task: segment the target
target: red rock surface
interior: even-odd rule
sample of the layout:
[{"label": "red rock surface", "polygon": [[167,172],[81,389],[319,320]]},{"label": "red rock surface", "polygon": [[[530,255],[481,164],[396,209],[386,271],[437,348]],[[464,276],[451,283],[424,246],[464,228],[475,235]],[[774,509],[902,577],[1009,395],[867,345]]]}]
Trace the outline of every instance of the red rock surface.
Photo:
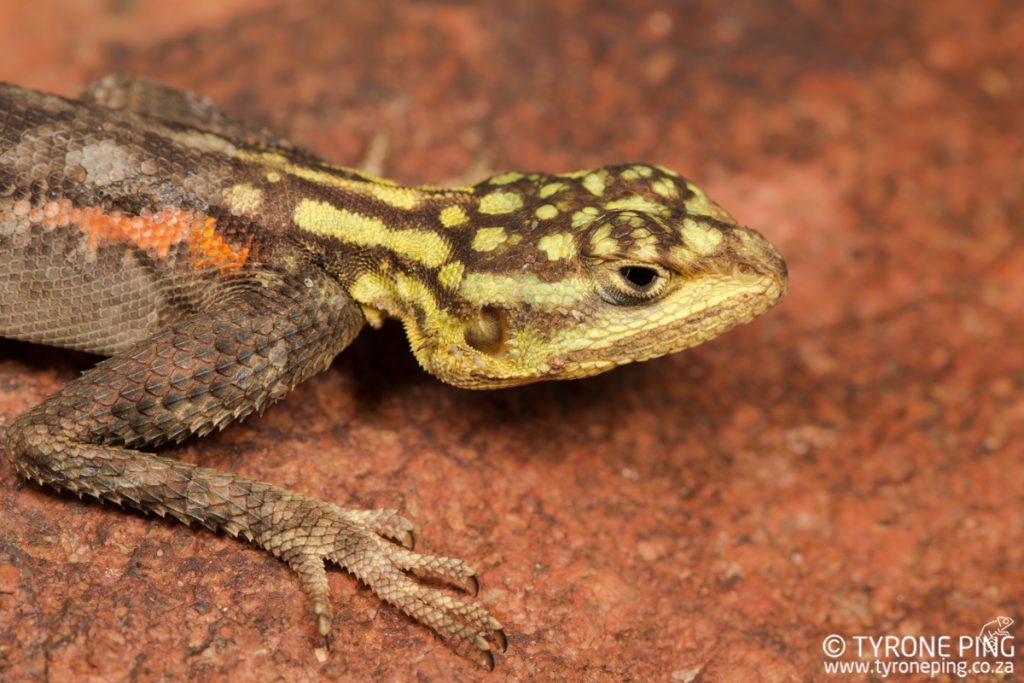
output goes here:
[{"label": "red rock surface", "polygon": [[[827,3],[814,0],[664,3],[650,2],[318,2],[122,3],[63,1],[0,4],[0,79],[68,94],[108,70],[141,72],[208,95],[226,107],[273,126],[335,161],[357,164],[377,132],[389,136],[385,172],[405,182],[445,182],[481,167],[565,170],[623,160],[646,160],[677,168],[778,245],[790,264],[791,294],[766,317],[696,350],[582,381],[479,394],[447,387],[420,372],[396,328],[365,336],[331,367],[260,418],[177,450],[182,458],[286,485],[349,506],[398,506],[418,525],[421,548],[467,558],[481,571],[482,599],[508,627],[510,650],[488,677],[341,573],[333,574],[338,648],[320,663],[307,603],[286,567],[242,543],[20,484],[6,459],[0,460],[0,678],[7,680],[554,680],[788,681],[823,678],[823,636],[970,634],[999,614],[1024,620],[1024,235],[1024,6],[1013,2]],[[8,421],[90,365],[86,356],[4,342],[0,346],[0,420]]]}]

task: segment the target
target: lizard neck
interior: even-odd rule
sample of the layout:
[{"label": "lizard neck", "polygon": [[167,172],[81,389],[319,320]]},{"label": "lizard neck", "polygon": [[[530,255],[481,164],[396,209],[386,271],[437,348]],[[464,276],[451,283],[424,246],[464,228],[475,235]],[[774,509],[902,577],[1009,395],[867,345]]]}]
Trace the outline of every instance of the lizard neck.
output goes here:
[{"label": "lizard neck", "polygon": [[412,338],[422,338],[427,330],[457,322],[462,313],[457,293],[467,269],[468,249],[481,200],[475,188],[408,187],[342,167],[296,161],[279,154],[262,153],[259,160],[269,180],[277,180],[293,227],[302,242],[363,308],[368,323],[378,327],[387,316],[402,320]]}]

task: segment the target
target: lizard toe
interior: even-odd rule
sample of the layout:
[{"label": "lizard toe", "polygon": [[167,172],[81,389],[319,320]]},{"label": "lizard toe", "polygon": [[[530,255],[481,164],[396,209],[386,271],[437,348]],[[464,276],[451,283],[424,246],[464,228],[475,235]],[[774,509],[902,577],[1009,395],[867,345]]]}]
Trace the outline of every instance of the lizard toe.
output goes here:
[{"label": "lizard toe", "polygon": [[412,550],[415,544],[414,528],[411,522],[400,516],[396,509],[373,509],[371,510],[343,510],[346,516],[365,525],[381,536],[397,543],[407,549]]},{"label": "lizard toe", "polygon": [[479,585],[474,569],[460,559],[416,553],[403,541],[413,526],[393,510],[349,510],[326,504],[302,506],[306,514],[296,516],[294,526],[278,530],[283,557],[297,574],[311,600],[320,635],[329,642],[333,616],[324,561],[329,561],[347,570],[371,588],[378,597],[434,631],[455,650],[488,668],[494,668],[492,644],[502,651],[507,647],[507,640],[500,624],[488,611],[475,602],[459,599],[438,588],[422,583],[426,580],[444,581],[475,596]]},{"label": "lizard toe", "polygon": [[324,640],[325,646],[329,648],[333,619],[333,610],[330,600],[330,591],[323,558],[316,555],[309,554],[288,562],[298,576],[304,591],[309,597],[312,603],[312,609],[317,621],[318,632]]},{"label": "lizard toe", "polygon": [[486,609],[474,603],[458,599],[438,589],[422,585],[393,565],[388,571],[382,572],[373,578],[371,586],[380,597],[417,621],[426,625],[437,633],[456,651],[488,668],[493,668],[494,660],[491,643],[504,651],[508,644],[501,625]]}]

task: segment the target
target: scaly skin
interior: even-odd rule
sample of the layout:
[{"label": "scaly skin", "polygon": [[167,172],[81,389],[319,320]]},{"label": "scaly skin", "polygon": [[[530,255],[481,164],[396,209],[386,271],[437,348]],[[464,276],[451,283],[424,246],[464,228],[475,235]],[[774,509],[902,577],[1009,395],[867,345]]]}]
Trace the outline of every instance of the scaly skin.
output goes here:
[{"label": "scaly skin", "polygon": [[741,226],[693,185],[668,169],[633,163],[568,174],[504,173],[468,188],[408,188],[325,162],[264,130],[250,126],[189,95],[143,80],[112,76],[91,87],[80,102],[0,85],[0,335],[112,356],[9,425],[6,446],[16,469],[31,480],[242,536],[286,561],[299,575],[325,639],[331,634],[331,607],[324,564],[327,559],[355,574],[386,601],[438,632],[451,646],[493,668],[492,645],[506,646],[500,624],[484,608],[420,583],[416,577],[435,576],[475,593],[475,572],[460,560],[412,553],[411,525],[391,510],[351,511],[264,483],[155,456],[141,449],[206,433],[263,408],[330,362],[363,328],[393,316],[402,322],[419,363],[443,381],[472,389],[589,376],[621,364],[658,357],[705,341],[770,309],[786,292],[786,264],[760,234]]}]

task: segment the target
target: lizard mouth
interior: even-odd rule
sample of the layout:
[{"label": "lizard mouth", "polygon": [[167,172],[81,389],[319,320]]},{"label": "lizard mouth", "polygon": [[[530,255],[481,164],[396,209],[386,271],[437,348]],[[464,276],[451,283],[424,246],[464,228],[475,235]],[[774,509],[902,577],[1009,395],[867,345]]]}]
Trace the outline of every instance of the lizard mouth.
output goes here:
[{"label": "lizard mouth", "polygon": [[[509,322],[503,311],[500,318],[467,328],[467,343],[472,337],[480,343],[473,358],[461,355],[456,363],[434,370],[450,383],[468,389],[502,388],[547,380],[584,378],[633,362],[641,362],[686,349],[717,337],[735,326],[749,322],[778,303],[786,292],[787,284],[784,269],[768,274],[751,271],[735,275],[712,273],[688,278],[686,286],[669,293],[653,308],[619,307],[607,309],[604,318],[587,318],[579,322],[570,311],[554,325],[542,339],[529,329],[515,329],[515,321]],[[443,363],[452,362],[453,358],[441,357],[434,360]],[[501,347],[492,345],[500,330]],[[498,347],[498,353],[487,352]]]},{"label": "lizard mouth", "polygon": [[[556,365],[562,368],[562,375],[543,379],[572,378],[590,376],[624,364],[649,360],[695,346],[712,339],[739,325],[747,323],[766,312],[783,298],[788,287],[785,277],[758,276],[742,289],[709,299],[697,300],[691,295],[665,298],[664,310],[678,312],[675,316],[663,312],[661,323],[609,340],[607,344],[590,346],[566,354]],[[715,282],[722,278],[711,277]]]}]

